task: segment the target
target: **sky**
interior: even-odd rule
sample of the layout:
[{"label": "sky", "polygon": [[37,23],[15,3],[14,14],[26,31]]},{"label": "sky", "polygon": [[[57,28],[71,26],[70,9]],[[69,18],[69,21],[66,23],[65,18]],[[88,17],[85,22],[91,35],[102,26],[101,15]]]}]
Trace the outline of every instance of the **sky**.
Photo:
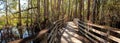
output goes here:
[{"label": "sky", "polygon": [[[5,2],[3,2],[0,0],[0,18],[3,14],[4,15],[6,14],[2,13],[5,9]],[[28,0],[20,0],[21,2],[21,6],[24,7],[22,6],[27,7],[27,4],[26,4]]]}]

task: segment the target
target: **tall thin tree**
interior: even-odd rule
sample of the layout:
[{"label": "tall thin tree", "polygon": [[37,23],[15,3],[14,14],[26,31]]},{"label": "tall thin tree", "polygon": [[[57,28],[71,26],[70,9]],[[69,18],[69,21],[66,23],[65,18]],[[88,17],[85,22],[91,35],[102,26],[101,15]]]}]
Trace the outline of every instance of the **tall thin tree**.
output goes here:
[{"label": "tall thin tree", "polygon": [[82,19],[82,14],[83,4],[83,0],[80,0],[79,3],[79,15],[78,16],[81,21]]},{"label": "tall thin tree", "polygon": [[87,12],[87,20],[89,20],[90,14],[90,0],[88,0]]},{"label": "tall thin tree", "polygon": [[22,25],[21,14],[21,7],[20,0],[18,1],[19,5],[18,4],[19,10],[18,21],[18,26],[21,26]]},{"label": "tall thin tree", "polygon": [[20,38],[22,38],[23,34],[22,33],[22,29],[21,25],[22,25],[21,13],[21,4],[20,0],[18,0],[18,4],[19,10],[18,21],[18,25],[17,23],[20,35]]},{"label": "tall thin tree", "polygon": [[8,26],[8,7],[7,2],[8,4],[7,0],[6,1],[6,23]]}]

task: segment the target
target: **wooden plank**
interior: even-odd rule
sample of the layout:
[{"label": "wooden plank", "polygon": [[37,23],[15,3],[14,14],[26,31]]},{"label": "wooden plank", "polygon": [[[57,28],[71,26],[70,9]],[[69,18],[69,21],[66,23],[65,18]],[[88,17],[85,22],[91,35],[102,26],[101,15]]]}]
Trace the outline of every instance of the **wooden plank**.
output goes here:
[{"label": "wooden plank", "polygon": [[110,31],[112,31],[120,34],[120,31],[112,30]]},{"label": "wooden plank", "polygon": [[91,40],[95,43],[99,43],[93,39],[89,36],[88,35],[84,35],[89,39]]},{"label": "wooden plank", "polygon": [[51,38],[49,42],[50,43],[51,43],[55,40],[58,30],[57,30],[61,25],[62,24],[58,25],[57,25],[54,31],[55,32],[50,33],[53,34],[49,36],[48,40],[50,37],[51,36]]},{"label": "wooden plank", "polygon": [[[116,30],[115,29],[113,30],[109,30],[120,34],[120,31],[117,31],[120,29]],[[83,26],[82,24],[78,24],[86,28],[88,26]],[[98,30],[95,29],[92,29],[94,32]],[[106,33],[103,32],[97,31],[104,34]],[[98,27],[105,28],[101,26],[100,26]]]},{"label": "wooden plank", "polygon": [[[97,27],[103,29],[108,29],[113,30],[120,31],[120,29],[119,28],[115,28],[108,26],[103,26],[95,24],[90,23],[86,23],[79,20],[80,21],[77,21],[87,25]],[[80,24],[80,23],[79,23],[79,24]]]},{"label": "wooden plank", "polygon": [[57,27],[62,25],[63,24],[58,25],[57,22],[54,28],[53,28],[48,37],[48,39],[52,36],[56,28]]},{"label": "wooden plank", "polygon": [[55,26],[48,36],[48,38],[49,40],[50,36],[54,35],[52,34],[57,26],[55,24]]},{"label": "wooden plank", "polygon": [[[102,32],[92,28],[88,29],[94,32],[103,36],[106,36],[108,34],[103,32]],[[114,41],[119,42],[120,42],[120,39],[114,36],[110,35],[109,36],[108,38]],[[113,31],[120,34],[120,31],[112,30],[110,31]],[[78,25],[80,25],[86,28],[88,27],[81,24]],[[101,27],[100,25],[99,27]],[[102,28],[104,28],[103,26]],[[89,34],[90,34],[90,33],[89,32]]]},{"label": "wooden plank", "polygon": [[120,43],[120,39],[111,35],[109,36],[108,37],[108,38],[119,43]]},{"label": "wooden plank", "polygon": [[[87,34],[82,32],[87,38],[96,43],[98,43],[98,42],[90,37],[91,36],[85,35]],[[85,32],[83,29],[84,28],[79,27],[81,30]]]},{"label": "wooden plank", "polygon": [[[90,27],[89,30],[90,30],[103,36],[106,36],[107,34],[103,32],[97,30]],[[86,28],[87,28],[87,26],[83,26],[81,23],[80,25]]]},{"label": "wooden plank", "polygon": [[[107,42],[105,40],[89,32],[85,30],[81,29],[82,30],[90,35],[94,37],[100,41],[103,42]],[[86,28],[88,27],[86,26],[85,26],[81,25]]]},{"label": "wooden plank", "polygon": [[89,32],[85,30],[86,32],[87,33],[92,36],[98,40],[102,42],[107,42],[105,40]]},{"label": "wooden plank", "polygon": [[[57,30],[55,30],[53,35],[52,35],[50,40],[49,43],[52,43],[53,42],[55,37],[57,33]],[[57,28],[56,27],[56,29],[57,29]]]},{"label": "wooden plank", "polygon": [[92,28],[88,29],[98,34],[103,36],[107,36],[107,34],[98,30]]},{"label": "wooden plank", "polygon": [[120,29],[107,26],[96,25],[96,24],[87,23],[87,25],[97,27],[103,29],[107,29],[111,30],[120,31]]}]

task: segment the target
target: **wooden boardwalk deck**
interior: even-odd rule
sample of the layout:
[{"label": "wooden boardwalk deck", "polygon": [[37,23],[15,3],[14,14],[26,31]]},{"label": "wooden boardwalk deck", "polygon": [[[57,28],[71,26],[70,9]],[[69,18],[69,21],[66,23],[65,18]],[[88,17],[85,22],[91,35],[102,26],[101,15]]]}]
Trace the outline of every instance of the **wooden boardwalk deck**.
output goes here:
[{"label": "wooden boardwalk deck", "polygon": [[84,37],[78,34],[77,35],[78,30],[76,25],[72,22],[68,22],[66,27],[62,29],[66,29],[65,30],[61,38],[61,43],[85,43],[83,42],[88,43],[90,42]]}]

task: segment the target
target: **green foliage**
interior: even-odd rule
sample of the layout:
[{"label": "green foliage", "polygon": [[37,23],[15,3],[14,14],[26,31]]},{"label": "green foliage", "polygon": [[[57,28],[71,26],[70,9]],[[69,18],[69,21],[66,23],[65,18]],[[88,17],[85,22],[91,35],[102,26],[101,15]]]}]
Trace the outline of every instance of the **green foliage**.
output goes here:
[{"label": "green foliage", "polygon": [[[67,16],[68,18],[66,19],[70,19],[75,17],[74,16],[80,17],[78,16],[83,15],[79,18],[85,19],[83,20],[87,21],[87,15],[88,11],[87,13],[88,8],[91,8],[90,9],[90,15],[92,20],[93,16],[95,16],[95,20],[93,20],[97,23],[100,23],[101,21],[103,22],[107,22],[105,23],[109,22],[109,23],[113,21],[113,20],[116,21],[120,21],[119,18],[120,20],[120,12],[119,14],[120,10],[120,0],[91,0],[90,2],[90,6],[88,7],[88,0],[61,0],[61,2],[59,6],[58,2],[59,4],[58,0],[49,0],[49,3],[47,4],[45,4],[49,6],[48,9],[46,8],[48,10],[47,14],[48,13],[47,15],[50,20],[55,21],[56,17],[57,18],[61,19]],[[37,8],[28,10],[21,12],[22,18],[21,16],[22,22],[22,24],[30,23],[31,22],[31,18],[33,19],[33,23],[35,19],[39,19],[40,18],[40,21],[44,21],[45,13],[45,8],[44,10],[45,6],[45,5],[44,1],[46,0],[40,0],[39,5],[40,3],[40,16],[41,17],[37,17],[38,13],[37,10],[38,10]],[[8,2],[8,8],[9,12],[8,10],[9,18],[9,23],[13,25],[16,25],[18,22],[18,13],[15,14],[13,13],[18,11],[18,0],[7,0]],[[37,5],[37,0],[31,0],[29,4],[29,7],[36,7]],[[4,16],[5,17],[1,17],[0,20],[0,25],[4,25],[5,23],[6,17]],[[95,12],[93,12],[93,9],[95,9]],[[95,13],[95,15],[91,15],[94,13]],[[97,1],[95,4],[94,1]],[[28,17],[28,22],[27,19],[27,15]],[[4,0],[5,3],[6,0]],[[93,6],[96,5],[96,7]],[[22,6],[21,9],[23,9]],[[79,12],[80,10],[81,12],[81,13]],[[82,6],[79,5],[81,4]],[[80,9],[81,6],[81,11]],[[32,14],[32,18],[31,16]],[[60,7],[60,10],[59,8]],[[116,19],[118,20],[115,20]]]}]

